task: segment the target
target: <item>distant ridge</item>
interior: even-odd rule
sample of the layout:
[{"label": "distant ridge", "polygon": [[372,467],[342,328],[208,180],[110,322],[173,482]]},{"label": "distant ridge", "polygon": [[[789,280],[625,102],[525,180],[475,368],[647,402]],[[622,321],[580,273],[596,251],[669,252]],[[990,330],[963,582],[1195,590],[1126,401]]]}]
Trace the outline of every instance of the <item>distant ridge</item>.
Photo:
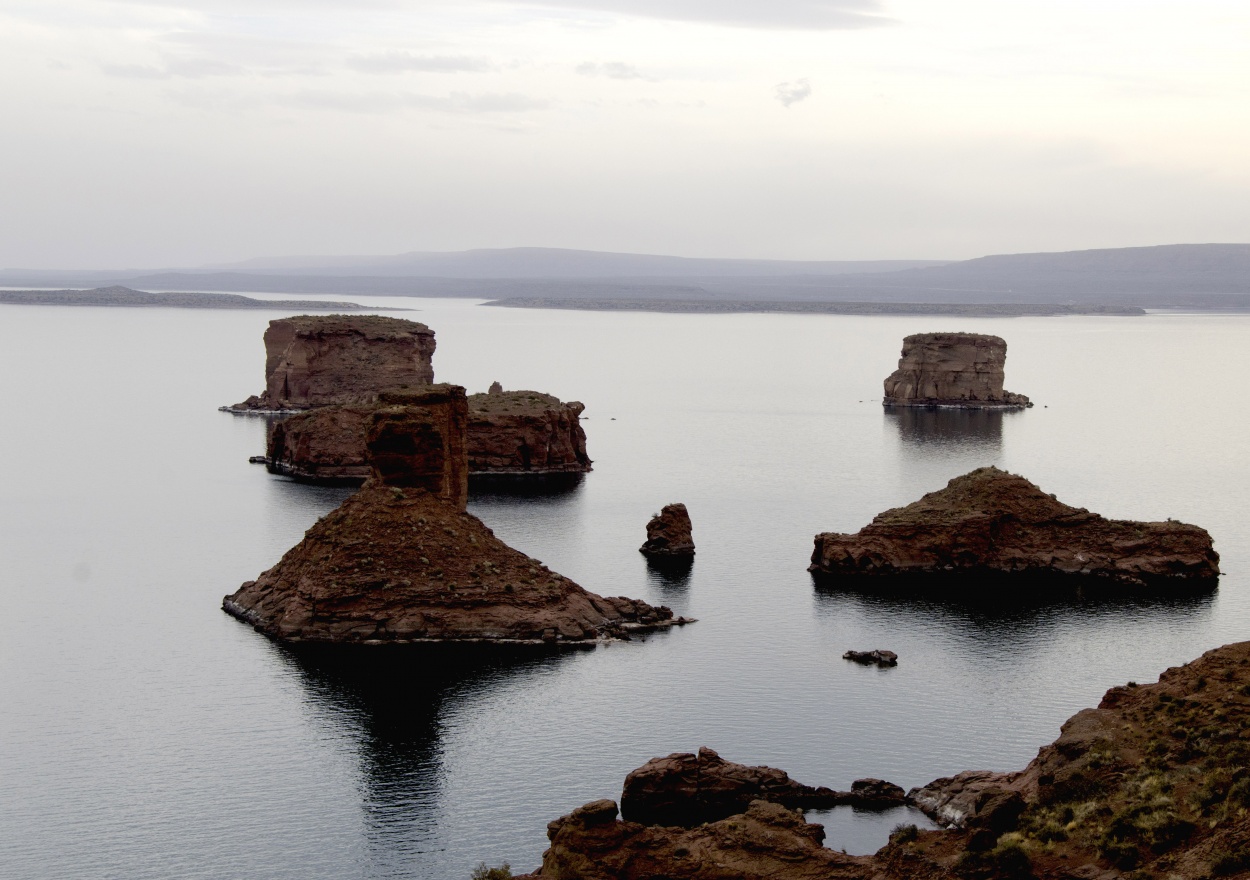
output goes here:
[{"label": "distant ridge", "polygon": [[182,293],[172,292],[159,293],[139,291],[120,285],[84,290],[0,290],[0,304],[125,307],[165,307],[207,309],[258,309],[320,311],[371,311],[376,309],[349,302],[333,302],[314,300],[263,300],[232,294],[193,292]]}]

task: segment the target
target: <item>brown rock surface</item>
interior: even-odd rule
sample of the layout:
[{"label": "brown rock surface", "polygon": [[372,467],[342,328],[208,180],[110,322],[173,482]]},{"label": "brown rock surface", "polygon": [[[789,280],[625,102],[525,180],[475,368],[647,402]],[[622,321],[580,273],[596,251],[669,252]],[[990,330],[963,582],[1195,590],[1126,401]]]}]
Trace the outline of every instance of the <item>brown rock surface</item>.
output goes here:
[{"label": "brown rock surface", "polygon": [[824,827],[804,821],[802,814],[773,803],[755,800],[739,815],[693,828],[657,827],[616,819],[616,804],[609,800],[592,802],[549,824],[548,835],[551,845],[544,855],[542,868],[532,877],[565,880],[777,880],[865,880],[871,877],[871,859],[838,853],[823,846]]},{"label": "brown rock surface", "polygon": [[775,880],[804,880],[815,877],[852,877],[876,880],[1021,880],[1116,880],[1120,878],[1250,878],[1250,641],[1218,647],[1189,664],[1166,671],[1156,684],[1112,687],[1097,708],[1083,710],[1063,725],[1060,736],[1020,773],[966,772],[912,791],[912,800],[952,828],[896,834],[874,857],[848,857],[821,847],[823,829],[778,805],[755,800],[744,813],[691,829],[617,821],[614,802],[598,801],[548,825],[549,847],[536,877],[570,880],[765,877]]},{"label": "brown rock surface", "polygon": [[469,445],[470,471],[477,474],[510,474],[519,473],[542,474],[590,472],[592,463],[587,454],[586,437],[579,418],[585,406],[577,401],[563,402],[552,395],[534,391],[503,391],[495,382],[490,392],[469,396]]},{"label": "brown rock surface", "polygon": [[421,323],[381,316],[341,315],[315,316],[305,315],[271,321],[264,337],[266,352],[266,391],[228,409],[240,411],[290,411],[337,404],[371,403],[379,389],[429,384],[433,382],[432,358],[435,348],[434,331]]},{"label": "brown rock surface", "polygon": [[289,641],[381,643],[424,641],[474,641],[589,644],[604,639],[626,637],[630,631],[664,628],[690,621],[674,618],[670,609],[623,597],[607,598],[595,595],[499,540],[480,520],[463,511],[463,437],[456,449],[456,421],[463,415],[463,391],[453,386],[444,403],[425,407],[385,406],[371,414],[367,448],[374,474],[357,493],[307,531],[303,540],[273,567],[223,600],[223,609],[273,637]]},{"label": "brown rock surface", "polygon": [[692,536],[692,523],[686,507],[683,503],[666,504],[659,514],[654,515],[647,525],[647,539],[639,550],[650,557],[687,557],[695,555],[695,547]]},{"label": "brown rock surface", "polygon": [[843,658],[864,665],[876,665],[880,667],[893,667],[899,665],[896,652],[879,649],[875,649],[867,651],[848,650],[843,654]]},{"label": "brown rock surface", "polygon": [[1026,396],[1004,391],[1003,386],[1007,344],[1001,337],[971,333],[924,333],[905,337],[898,369],[884,381],[884,403],[888,406],[912,406],[1009,407],[1016,408],[1032,406]]},{"label": "brown rock surface", "polygon": [[[469,472],[473,474],[538,474],[579,473],[592,469],[585,447],[585,436],[577,417],[583,406],[578,402],[562,403],[555,397],[535,392],[503,392],[468,396],[469,410],[465,429]],[[364,447],[367,425],[375,409],[421,391],[418,387],[410,391],[382,391],[374,403],[323,407],[292,415],[270,426],[265,461],[271,471],[311,482],[360,483],[370,474]]]},{"label": "brown rock surface", "polygon": [[1219,557],[1206,530],[1179,522],[1143,522],[1108,520],[1087,510],[1064,505],[1024,478],[988,466],[951,480],[946,488],[928,494],[908,506],[885,511],[856,534],[824,533],[817,535],[809,571],[830,581],[924,576],[908,582],[912,585],[974,589],[982,585],[967,575],[1032,576],[1090,586],[1176,588],[1190,591],[1212,589],[1217,581]]}]

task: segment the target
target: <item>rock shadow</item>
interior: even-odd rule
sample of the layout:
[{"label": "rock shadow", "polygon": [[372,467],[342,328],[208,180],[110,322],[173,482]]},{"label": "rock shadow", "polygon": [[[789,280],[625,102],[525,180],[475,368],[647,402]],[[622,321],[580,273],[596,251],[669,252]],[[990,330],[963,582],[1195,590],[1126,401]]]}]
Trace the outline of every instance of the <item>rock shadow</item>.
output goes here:
[{"label": "rock shadow", "polygon": [[586,475],[579,472],[569,473],[528,474],[524,473],[508,474],[469,474],[469,500],[489,500],[495,498],[517,498],[556,497],[576,494],[582,486]]},{"label": "rock shadow", "polygon": [[418,854],[439,845],[438,826],[443,774],[441,733],[445,717],[463,700],[480,696],[484,690],[507,687],[516,679],[564,662],[568,653],[488,645],[292,646],[273,644],[304,689],[309,706],[337,740],[351,743],[357,754],[362,815],[372,875],[381,876],[410,868]]}]

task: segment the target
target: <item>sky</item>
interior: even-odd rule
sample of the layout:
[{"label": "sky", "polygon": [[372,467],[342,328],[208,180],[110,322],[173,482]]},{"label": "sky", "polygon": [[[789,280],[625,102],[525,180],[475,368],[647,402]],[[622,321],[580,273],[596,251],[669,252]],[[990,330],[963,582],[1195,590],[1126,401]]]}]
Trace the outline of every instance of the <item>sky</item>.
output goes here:
[{"label": "sky", "polygon": [[377,254],[490,247],[543,246],[698,256],[791,259],[960,259],[995,253],[1250,239],[1250,4],[1237,0],[366,0],[0,0],[0,268],[109,268],[188,266],[287,254]]}]

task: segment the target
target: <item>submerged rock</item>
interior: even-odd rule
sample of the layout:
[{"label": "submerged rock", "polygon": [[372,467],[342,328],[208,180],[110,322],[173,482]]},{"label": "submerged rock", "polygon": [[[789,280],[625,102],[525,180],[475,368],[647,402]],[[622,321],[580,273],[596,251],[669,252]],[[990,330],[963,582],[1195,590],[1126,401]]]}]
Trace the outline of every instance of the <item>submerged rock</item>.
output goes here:
[{"label": "submerged rock", "polygon": [[370,415],[367,448],[373,474],[360,491],[310,528],[302,541],[270,569],[223,600],[223,609],[276,639],[311,642],[401,643],[417,641],[471,641],[585,644],[690,622],[673,616],[670,609],[623,597],[607,598],[593,594],[501,541],[480,520],[464,511],[463,389],[452,387],[419,395],[427,406],[388,405]]},{"label": "submerged rock", "polygon": [[897,654],[891,651],[878,649],[869,651],[862,651],[848,650],[843,655],[843,659],[851,660],[864,665],[875,665],[883,667],[890,667],[897,666],[898,662]]},{"label": "submerged rock", "polygon": [[433,383],[432,357],[435,350],[434,332],[424,324],[390,317],[353,315],[303,316],[272,320],[264,335],[266,354],[266,391],[226,409],[237,411],[290,411],[330,405],[363,403],[375,400],[379,389],[423,385]]},{"label": "submerged rock", "polygon": [[1007,344],[1001,337],[970,333],[926,333],[905,337],[898,369],[884,381],[884,405],[889,406],[953,406],[973,408],[1021,408],[1033,405],[1026,396],[1005,391],[1003,387]]},{"label": "submerged rock", "polygon": [[1147,522],[1108,520],[1086,510],[1061,503],[1024,478],[987,466],[951,480],[946,488],[928,494],[908,506],[885,511],[856,534],[823,533],[816,536],[809,572],[832,583],[855,580],[877,583],[893,578],[901,585],[970,591],[1003,584],[968,576],[1032,577],[1091,587],[1104,586],[1126,589],[1148,587],[1200,590],[1213,589],[1219,573],[1219,558],[1205,529],[1175,521]]},{"label": "submerged rock", "polygon": [[647,539],[639,549],[643,553],[652,558],[669,558],[690,557],[695,554],[695,547],[692,536],[692,523],[686,507],[683,503],[672,503],[664,506],[660,513],[653,516],[647,525]]}]

